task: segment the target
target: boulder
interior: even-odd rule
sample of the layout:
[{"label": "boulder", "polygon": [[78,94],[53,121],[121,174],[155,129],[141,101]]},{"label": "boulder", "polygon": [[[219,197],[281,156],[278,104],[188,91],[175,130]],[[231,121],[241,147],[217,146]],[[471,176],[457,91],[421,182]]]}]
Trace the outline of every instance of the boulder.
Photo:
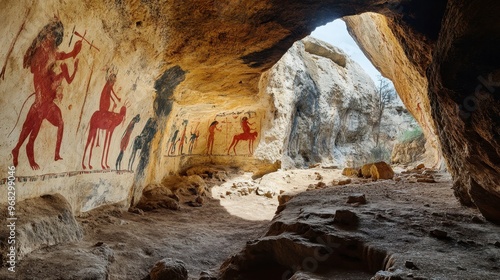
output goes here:
[{"label": "boulder", "polygon": [[387,163],[383,162],[378,162],[371,165],[370,170],[371,177],[376,180],[381,179],[392,179],[394,176],[394,172],[391,167]]},{"label": "boulder", "polygon": [[[71,207],[68,201],[62,196],[58,194],[53,195],[44,195],[40,197],[21,201],[16,204],[16,219],[15,225],[17,252],[17,260],[20,260],[31,252],[40,248],[79,241],[84,236],[80,226],[73,215]],[[6,239],[0,238],[0,252],[2,256],[6,256],[9,248]],[[9,236],[9,227],[5,226],[7,222],[0,229],[0,237]],[[0,217],[8,217],[7,207],[2,204],[0,210]]]},{"label": "boulder", "polygon": [[282,205],[286,203],[292,199],[297,194],[286,193],[286,192],[284,193],[279,195],[278,198],[279,205]]},{"label": "boulder", "polygon": [[347,167],[343,169],[342,174],[343,175],[349,177],[353,177],[358,176],[359,172],[359,169]]},{"label": "boulder", "polygon": [[363,165],[359,171],[359,174],[364,178],[370,178],[371,176],[371,169],[372,163],[368,164]]},{"label": "boulder", "polygon": [[179,260],[175,260],[170,258],[166,258],[157,262],[152,269],[149,275],[150,280],[188,280],[188,273],[186,268],[185,263]]}]

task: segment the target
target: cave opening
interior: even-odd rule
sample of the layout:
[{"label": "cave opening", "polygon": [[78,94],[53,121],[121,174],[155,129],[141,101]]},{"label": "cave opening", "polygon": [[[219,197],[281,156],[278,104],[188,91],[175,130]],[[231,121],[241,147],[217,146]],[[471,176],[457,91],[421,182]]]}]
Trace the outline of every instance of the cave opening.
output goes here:
[{"label": "cave opening", "polygon": [[[48,23],[45,13],[58,6],[58,16],[53,19],[66,27],[58,57],[69,57],[59,64],[66,79],[51,110],[60,111],[66,126],[62,148],[64,159],[49,157],[57,131],[45,122],[35,146],[38,164],[29,164],[34,152],[12,150],[22,133],[21,124],[0,148],[7,156],[3,166],[18,165],[17,230],[0,230],[1,279],[158,279],[162,273],[177,273],[181,279],[367,279],[375,274],[374,279],[494,279],[498,270],[500,239],[497,228],[488,221],[498,221],[498,131],[497,60],[498,24],[493,20],[500,4],[461,0],[445,1],[289,1],[286,6],[278,1],[190,1],[161,5],[159,1],[53,1],[46,7],[38,2],[33,10],[26,1],[8,1],[0,13],[10,20],[2,28],[19,27],[19,43],[13,33],[1,40],[10,47],[2,73],[1,92],[29,94],[34,81],[23,60],[45,35],[38,31]],[[345,51],[307,35],[315,25],[334,15],[355,15],[343,18],[350,33],[366,55],[395,85],[375,80]],[[82,142],[91,132],[84,126],[93,111],[122,121],[112,125],[98,119],[107,152],[96,144],[92,170],[81,169]],[[114,108],[99,104],[111,76],[116,77]],[[13,97],[0,103],[21,113],[24,104]],[[5,270],[14,251],[18,257],[18,275]],[[2,130],[9,131],[16,118],[5,109]],[[78,54],[68,55],[80,37],[86,47]],[[385,87],[390,92],[396,87],[401,100],[382,94]],[[17,248],[8,247],[6,236],[16,234]],[[116,169],[101,162],[110,158],[118,156]],[[23,111],[22,119],[39,109],[36,98],[33,109]],[[465,204],[478,206],[481,211],[459,205],[452,192]],[[6,216],[9,208],[0,202],[0,216]],[[453,178],[443,168],[446,155]],[[128,164],[126,170],[118,165],[124,155]],[[25,18],[11,16],[27,13]]]}]

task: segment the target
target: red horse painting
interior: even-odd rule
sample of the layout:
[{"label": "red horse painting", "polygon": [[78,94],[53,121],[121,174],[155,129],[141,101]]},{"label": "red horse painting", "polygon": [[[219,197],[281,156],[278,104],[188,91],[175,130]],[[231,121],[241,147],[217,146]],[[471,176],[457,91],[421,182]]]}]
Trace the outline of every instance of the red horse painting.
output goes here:
[{"label": "red horse painting", "polygon": [[257,131],[251,132],[253,129],[249,126],[255,124],[253,123],[249,123],[248,119],[247,117],[243,117],[241,121],[241,125],[243,132],[234,136],[232,142],[229,147],[228,150],[228,156],[230,153],[232,147],[235,155],[236,155],[236,147],[240,140],[241,141],[249,141],[249,152],[251,156],[253,153],[253,146],[254,142],[258,135]]},{"label": "red horse painting", "polygon": [[101,165],[102,169],[109,169],[107,162],[109,151],[110,144],[113,133],[115,128],[125,119],[126,111],[126,107],[122,106],[119,113],[112,112],[108,111],[101,111],[101,110],[94,112],[92,116],[90,121],[89,132],[82,160],[82,165],[83,169],[87,169],[84,163],[87,150],[90,143],[92,142],[90,149],[88,161],[88,165],[89,169],[93,168],[91,165],[92,152],[95,141],[96,136],[98,132],[98,129],[104,130],[106,133],[101,160]]}]

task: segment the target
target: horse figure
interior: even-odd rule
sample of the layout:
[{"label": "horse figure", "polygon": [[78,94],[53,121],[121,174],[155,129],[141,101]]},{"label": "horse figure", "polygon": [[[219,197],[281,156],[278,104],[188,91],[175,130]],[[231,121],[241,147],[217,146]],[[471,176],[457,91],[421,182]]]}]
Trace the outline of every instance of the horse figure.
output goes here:
[{"label": "horse figure", "polygon": [[239,134],[238,134],[234,136],[231,144],[228,149],[228,153],[227,153],[229,156],[231,148],[233,148],[234,154],[237,155],[236,152],[236,145],[237,145],[239,141],[249,141],[249,152],[251,156],[253,153],[253,146],[254,142],[258,135],[258,133],[256,132],[252,132],[244,133],[246,132]]},{"label": "horse figure", "polygon": [[250,123],[247,116],[246,118],[246,116],[241,119],[241,127],[243,131],[243,133],[238,134],[233,137],[233,140],[231,144],[228,149],[228,154],[227,152],[228,156],[232,147],[235,155],[236,155],[236,146],[238,142],[243,140],[245,141],[249,140],[249,152],[251,156],[253,153],[253,144],[258,134],[256,131],[252,132],[250,131],[254,130],[250,127],[250,125],[254,125],[256,123]]},{"label": "horse figure", "polygon": [[103,151],[101,159],[101,167],[104,169],[109,169],[107,162],[109,152],[109,148],[111,140],[114,130],[118,125],[124,121],[126,113],[126,107],[122,106],[119,113],[108,111],[103,111],[99,110],[94,112],[90,120],[90,125],[89,132],[82,160],[82,165],[83,169],[86,169],[84,162],[88,146],[92,142],[90,149],[88,163],[89,170],[93,168],[90,163],[92,156],[92,152],[98,130],[99,129],[106,131],[105,142],[104,141]]}]

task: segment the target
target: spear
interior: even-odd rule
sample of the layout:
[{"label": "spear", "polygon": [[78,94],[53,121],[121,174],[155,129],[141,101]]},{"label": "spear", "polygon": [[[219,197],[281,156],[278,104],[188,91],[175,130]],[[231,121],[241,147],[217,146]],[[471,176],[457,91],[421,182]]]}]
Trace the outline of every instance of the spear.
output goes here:
[{"label": "spear", "polygon": [[4,81],[7,62],[13,50],[15,44],[20,34],[24,28],[25,24],[31,9],[31,7],[27,9],[27,10],[25,18],[19,30],[11,44],[7,53],[6,59],[1,71],[0,74],[1,79]]},{"label": "spear", "polygon": [[75,24],[74,26],[71,37],[70,36],[70,40],[68,46],[69,48],[71,45],[71,44],[75,30],[76,26]]},{"label": "spear", "polygon": [[99,48],[98,48],[95,46],[85,38],[86,31],[84,34],[85,35],[82,35],[76,31],[75,30],[74,35],[75,35],[79,37],[86,42],[91,46],[91,48],[93,47],[94,48],[98,51],[100,51]]},{"label": "spear", "polygon": [[77,129],[76,133],[78,133],[80,126],[83,113],[84,108],[88,94],[90,82],[93,74],[94,66],[94,62],[96,61],[93,61],[89,77],[87,83],[85,95],[84,100],[79,118]]}]

